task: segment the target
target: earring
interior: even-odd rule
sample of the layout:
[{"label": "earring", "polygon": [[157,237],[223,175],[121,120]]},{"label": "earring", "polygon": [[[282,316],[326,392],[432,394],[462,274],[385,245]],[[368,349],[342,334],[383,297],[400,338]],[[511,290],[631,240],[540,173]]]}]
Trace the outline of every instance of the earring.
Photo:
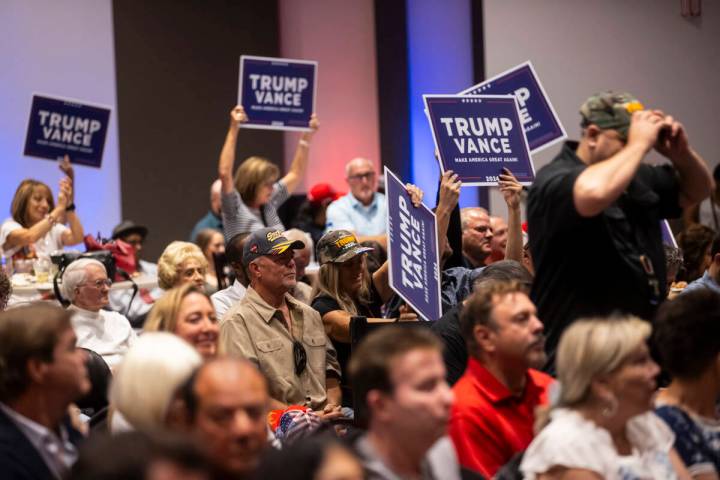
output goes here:
[{"label": "earring", "polygon": [[610,418],[614,416],[617,412],[618,408],[618,402],[614,396],[609,398],[609,399],[606,405],[602,408],[601,413],[605,418]]}]

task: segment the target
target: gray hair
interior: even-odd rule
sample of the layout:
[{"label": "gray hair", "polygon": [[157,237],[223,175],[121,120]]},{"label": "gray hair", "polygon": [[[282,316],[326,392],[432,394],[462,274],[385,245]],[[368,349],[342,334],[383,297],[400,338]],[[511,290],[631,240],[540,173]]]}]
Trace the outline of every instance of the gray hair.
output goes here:
[{"label": "gray hair", "polygon": [[365,163],[371,166],[374,172],[375,170],[375,166],[373,162],[368,159],[362,157],[358,157],[349,161],[345,166],[345,172],[346,178],[349,178],[352,166],[361,163]]},{"label": "gray hair", "polygon": [[104,265],[97,260],[88,258],[82,258],[72,262],[66,268],[62,277],[61,292],[63,296],[71,302],[74,301],[76,288],[85,281],[87,274],[86,268],[91,265],[99,267],[107,273]]},{"label": "gray hair", "polygon": [[482,207],[465,207],[460,209],[461,223],[461,229],[464,231],[467,227],[468,218],[472,213],[479,212],[489,216],[488,210]]},{"label": "gray hair", "polygon": [[292,228],[282,233],[286,238],[291,241],[295,241],[297,240],[302,241],[305,245],[305,249],[309,249],[310,253],[311,263],[314,259],[314,243],[310,234],[302,230],[296,228]]}]

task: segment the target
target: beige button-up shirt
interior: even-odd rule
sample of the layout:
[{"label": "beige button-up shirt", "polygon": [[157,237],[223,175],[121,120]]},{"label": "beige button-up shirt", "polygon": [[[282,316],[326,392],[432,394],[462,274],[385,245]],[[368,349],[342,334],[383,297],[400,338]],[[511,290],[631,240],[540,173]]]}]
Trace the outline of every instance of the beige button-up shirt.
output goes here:
[{"label": "beige button-up shirt", "polygon": [[[305,405],[315,410],[320,409],[327,403],[326,378],[327,374],[340,378],[340,369],[335,351],[325,332],[322,320],[318,312],[287,294],[285,300],[292,318],[291,328],[286,327],[282,312],[269,305],[252,287],[248,287],[245,297],[226,312],[220,323],[220,343],[228,355],[239,355],[257,364],[269,380],[271,397],[286,404]],[[307,366],[299,376],[295,374],[295,362],[293,352],[293,339],[301,342],[307,354]]]}]

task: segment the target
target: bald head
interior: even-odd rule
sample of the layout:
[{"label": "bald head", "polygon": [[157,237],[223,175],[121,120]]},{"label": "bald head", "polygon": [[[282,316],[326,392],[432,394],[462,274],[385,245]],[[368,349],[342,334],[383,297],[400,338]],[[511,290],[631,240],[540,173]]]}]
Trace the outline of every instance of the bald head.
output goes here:
[{"label": "bald head", "polygon": [[470,207],[461,209],[462,240],[463,255],[476,267],[482,266],[486,258],[490,255],[491,249],[491,241],[493,237],[493,233],[490,223],[490,219],[487,210],[480,207]]},{"label": "bald head", "polygon": [[191,389],[192,399],[189,406],[191,410],[191,429],[204,449],[210,461],[227,474],[243,476],[253,472],[261,454],[267,445],[267,434],[266,419],[270,399],[267,381],[254,364],[244,360],[226,357],[208,361],[196,373]]},{"label": "bald head", "polygon": [[350,188],[352,195],[364,205],[368,205],[372,202],[374,194],[377,188],[377,174],[374,163],[367,159],[363,158],[356,158],[347,163],[346,168],[346,179]]}]

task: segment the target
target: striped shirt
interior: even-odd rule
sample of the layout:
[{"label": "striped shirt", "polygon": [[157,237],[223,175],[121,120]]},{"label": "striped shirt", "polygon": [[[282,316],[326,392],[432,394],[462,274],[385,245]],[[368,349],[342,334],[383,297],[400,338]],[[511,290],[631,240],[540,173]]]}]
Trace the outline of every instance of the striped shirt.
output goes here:
[{"label": "striped shirt", "polygon": [[273,186],[272,193],[268,202],[262,206],[262,215],[259,209],[252,209],[245,204],[237,190],[234,190],[230,193],[221,193],[221,207],[225,239],[226,243],[236,235],[250,232],[267,227],[272,227],[284,231],[284,227],[277,213],[277,209],[290,197],[284,182],[278,181]]}]

